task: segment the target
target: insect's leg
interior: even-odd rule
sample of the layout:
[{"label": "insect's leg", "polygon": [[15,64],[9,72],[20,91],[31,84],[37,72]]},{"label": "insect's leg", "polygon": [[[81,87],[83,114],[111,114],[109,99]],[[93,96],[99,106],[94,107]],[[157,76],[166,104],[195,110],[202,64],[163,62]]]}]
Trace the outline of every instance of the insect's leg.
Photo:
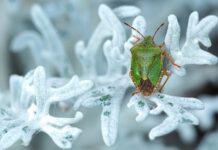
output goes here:
[{"label": "insect's leg", "polygon": [[135,46],[140,40],[140,38],[134,35],[132,37],[136,38],[136,41],[133,43],[131,43]]},{"label": "insect's leg", "polygon": [[132,97],[133,96],[141,92],[138,88],[132,93]]},{"label": "insect's leg", "polygon": [[164,71],[162,69],[160,78],[158,82],[158,83],[154,89],[153,93],[154,92],[155,93],[159,91],[160,91],[161,84],[162,78],[163,80]]},{"label": "insect's leg", "polygon": [[171,75],[166,69],[163,69],[163,73],[167,78],[164,82],[162,86],[161,86],[159,91],[161,92],[165,85],[169,79]]},{"label": "insect's leg", "polygon": [[164,42],[160,45],[159,46],[161,49],[165,47],[165,43]]},{"label": "insect's leg", "polygon": [[144,91],[146,87],[146,82],[145,81],[141,81],[141,85],[135,89],[137,90],[131,95],[134,95],[138,93],[140,93]]},{"label": "insect's leg", "polygon": [[182,67],[180,65],[176,64],[174,60],[170,54],[165,50],[161,50],[163,51],[163,55],[169,60],[171,64],[179,68]]},{"label": "insect's leg", "polygon": [[132,71],[130,69],[129,76],[132,80]]}]

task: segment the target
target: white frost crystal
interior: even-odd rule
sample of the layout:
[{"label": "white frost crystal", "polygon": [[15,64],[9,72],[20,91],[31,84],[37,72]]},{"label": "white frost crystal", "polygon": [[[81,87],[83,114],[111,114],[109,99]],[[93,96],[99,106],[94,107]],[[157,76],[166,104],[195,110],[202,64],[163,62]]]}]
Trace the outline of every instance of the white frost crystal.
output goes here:
[{"label": "white frost crystal", "polygon": [[64,101],[77,96],[85,92],[90,89],[93,85],[91,81],[80,81],[78,77],[74,76],[69,82],[64,85],[65,82],[62,82],[62,86],[59,86],[54,82],[59,79],[54,79],[46,78],[45,71],[43,67],[37,67],[35,70],[31,71],[24,77],[13,75],[10,80],[11,95],[11,99],[9,107],[4,108],[0,107],[0,120],[1,124],[0,131],[0,149],[5,149],[9,147],[13,144],[18,140],[21,139],[24,145],[28,145],[32,138],[33,134],[34,134],[40,131],[47,133],[58,146],[62,148],[69,148],[72,146],[72,142],[76,139],[81,132],[80,128],[72,127],[71,124],[78,122],[83,116],[81,112],[76,112],[75,117],[73,118],[60,118],[49,115],[49,108],[52,103]]}]

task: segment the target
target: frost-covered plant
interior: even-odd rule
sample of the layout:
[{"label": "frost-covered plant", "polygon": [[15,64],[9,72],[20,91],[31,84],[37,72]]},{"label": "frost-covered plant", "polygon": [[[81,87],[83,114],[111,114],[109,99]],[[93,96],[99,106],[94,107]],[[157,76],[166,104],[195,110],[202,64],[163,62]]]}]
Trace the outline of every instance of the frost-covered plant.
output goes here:
[{"label": "frost-covered plant", "polygon": [[[171,54],[175,61],[175,63],[181,65],[179,66],[184,66],[190,64],[195,64],[199,65],[206,64],[210,65],[215,64],[218,62],[218,58],[215,56],[201,49],[199,43],[203,44],[206,48],[211,46],[211,42],[208,36],[210,31],[215,27],[218,22],[218,18],[215,16],[211,15],[204,18],[199,22],[199,16],[197,12],[194,12],[190,15],[186,34],[186,40],[181,49],[180,46],[180,27],[176,18],[176,16],[172,15],[171,14],[168,18],[169,24],[167,32],[165,39],[166,48]],[[172,69],[176,74],[180,75],[184,75],[184,70],[180,68],[179,72],[177,67],[173,67],[173,69]]]},{"label": "frost-covered plant", "polygon": [[[84,70],[88,69],[87,72],[91,72],[91,79],[98,83],[109,84],[108,88],[97,88],[91,91],[92,92],[81,99],[85,101],[77,101],[76,106],[77,108],[79,103],[86,107],[90,107],[98,105],[103,105],[103,111],[101,117],[103,139],[107,145],[112,145],[115,141],[117,132],[118,114],[120,110],[120,104],[124,95],[116,95],[115,92],[119,93],[124,92],[127,88],[131,86],[127,72],[122,78],[115,78],[120,76],[116,71],[120,64],[112,59],[125,57],[119,60],[126,60],[123,62],[128,64],[126,68],[128,73],[130,58],[129,51],[132,46],[132,43],[136,40],[134,36],[140,37],[137,32],[133,30],[132,35],[133,35],[125,44],[125,48],[123,53],[114,53],[114,49],[118,49],[115,52],[120,52],[123,48],[119,46],[119,42],[123,41],[125,37],[121,23],[109,8],[102,4],[99,9],[99,15],[104,25],[104,34],[108,34],[106,29],[110,26],[113,30],[112,43],[107,41],[105,42],[103,47],[108,66],[108,73],[113,68],[113,75],[96,77],[95,67],[96,60],[93,60],[91,56],[95,55],[95,50],[93,54],[92,52],[100,46],[99,41],[99,37],[101,37],[101,32],[97,30],[99,36],[90,40],[89,45],[94,46],[93,50],[88,47],[89,53],[82,42],[79,42],[76,49],[79,54],[79,59],[83,65]],[[169,16],[169,25],[165,40],[166,48],[172,56],[176,63],[182,67],[178,68],[172,66],[168,69],[179,75],[185,75],[185,70],[183,67],[188,64],[213,64],[217,63],[217,58],[211,54],[200,49],[198,42],[201,42],[204,46],[209,47],[211,44],[208,36],[209,32],[217,23],[217,17],[213,16],[209,16],[198,22],[198,16],[197,12],[193,12],[190,16],[187,32],[186,41],[181,49],[179,45],[180,29],[176,18],[173,14]],[[128,104],[128,107],[134,106],[138,114],[136,121],[141,121],[145,119],[148,114],[157,115],[163,112],[168,116],[161,124],[155,127],[150,131],[149,136],[150,139],[154,139],[159,136],[166,134],[176,129],[182,123],[198,125],[199,121],[196,117],[185,109],[203,109],[203,103],[197,99],[193,98],[177,97],[159,93],[155,93],[149,97],[145,97],[140,94],[133,96]],[[140,32],[144,34],[146,27],[146,23],[144,18],[140,16],[137,16],[133,23],[133,27],[137,28]],[[120,88],[119,83],[125,79],[125,83]],[[109,51],[112,53],[112,57],[108,57]],[[87,60],[92,59],[92,62]],[[88,52],[90,55],[86,56]],[[120,101],[116,100],[118,97]],[[116,102],[113,104],[115,98]]]},{"label": "frost-covered plant", "polygon": [[[200,111],[194,111],[193,113],[198,117],[200,121],[199,125],[200,129],[206,131],[212,128],[215,122],[214,118],[216,113],[218,112],[218,96],[213,97],[211,96],[200,96],[199,99],[203,101],[205,108],[204,106],[204,110]],[[179,132],[183,141],[188,142],[192,142],[196,140],[197,134],[195,128],[191,126],[183,126],[179,128],[178,127],[178,132]],[[207,139],[206,137],[205,139]]]},{"label": "frost-covered plant", "polygon": [[31,71],[24,77],[15,75],[11,76],[10,81],[10,105],[0,108],[0,149],[5,149],[9,147],[13,144],[18,140],[21,139],[24,145],[28,145],[32,138],[33,134],[40,132],[44,132],[48,134],[57,145],[62,148],[69,148],[72,146],[72,142],[78,137],[81,132],[80,128],[73,127],[70,125],[79,121],[83,116],[81,112],[76,112],[75,117],[73,118],[60,118],[52,116],[49,113],[50,108],[51,104],[67,100],[73,97],[75,97],[85,92],[90,89],[93,85],[91,81],[80,81],[78,77],[74,76],[68,83],[64,79],[50,78],[46,78],[45,71],[43,67],[37,67],[35,70]]},{"label": "frost-covered plant", "polygon": [[[181,49],[179,45],[180,32],[180,28],[177,20],[174,15],[170,15],[168,19],[169,20],[169,24],[167,32],[165,39],[166,48],[172,56],[175,61],[175,63],[181,66],[180,68],[173,66],[169,69],[174,73],[180,75],[185,75],[185,69],[182,67],[188,64],[214,64],[218,62],[218,58],[211,54],[202,50],[199,45],[200,41],[204,46],[209,47],[211,43],[208,35],[212,28],[217,24],[218,20],[217,16],[210,16],[206,17],[199,22],[198,16],[198,12],[194,12],[190,15],[186,37],[186,41]],[[148,114],[156,115],[164,112],[168,117],[159,125],[155,127],[150,131],[149,136],[150,139],[153,139],[157,137],[168,133],[176,129],[180,123],[185,123],[197,125],[199,122],[197,118],[184,109],[202,109],[204,104],[197,99],[193,98],[188,98],[176,97],[167,95],[160,93],[154,93],[151,97],[146,97],[139,95],[133,96],[129,102],[128,106],[135,106],[136,111],[138,112],[138,117],[135,119],[138,121],[144,120]],[[155,108],[150,107],[147,103],[151,101],[156,104]],[[139,29],[143,34],[145,30],[140,30],[142,27],[135,24],[135,28]],[[133,35],[140,37],[137,32],[133,31]],[[135,39],[133,37],[129,39],[129,42],[134,42]],[[127,47],[131,48],[129,43],[126,43]]]},{"label": "frost-covered plant", "polygon": [[[101,115],[101,126],[102,134],[104,141],[107,145],[112,145],[115,141],[117,136],[120,107],[126,91],[131,85],[128,75],[128,71],[130,60],[129,49],[124,49],[123,45],[126,40],[126,36],[124,28],[120,19],[128,17],[132,17],[136,15],[140,12],[138,8],[130,6],[122,6],[112,10],[104,4],[99,7],[99,14],[101,21],[98,25],[94,33],[89,42],[86,48],[83,41],[78,42],[76,46],[76,52],[78,59],[81,63],[83,67],[83,77],[93,80],[95,84],[95,88],[85,95],[78,99],[76,105],[75,103],[75,108],[78,108],[81,104],[86,107],[91,107],[101,105],[103,108]],[[103,42],[103,52],[107,62],[107,67],[105,75],[99,75],[98,73],[96,64],[102,63],[102,59],[96,59],[98,53],[101,53],[101,46]],[[104,39],[108,37],[112,37],[112,39],[104,42]]]},{"label": "frost-covered plant", "polygon": [[[76,45],[76,55],[82,67],[82,78],[92,80],[94,83],[93,89],[91,82],[86,81],[86,85],[79,87],[74,87],[70,90],[63,90],[59,94],[75,93],[75,95],[68,95],[74,103],[74,108],[79,110],[80,106],[87,107],[102,106],[101,121],[101,129],[104,142],[109,146],[115,143],[118,131],[118,123],[121,104],[123,104],[127,89],[134,86],[129,77],[130,62],[131,58],[130,51],[132,44],[136,40],[134,36],[140,37],[136,31],[132,30],[132,36],[127,40],[124,26],[121,20],[130,17],[136,17],[133,22],[133,26],[145,35],[146,27],[146,20],[141,16],[137,16],[140,12],[138,8],[131,6],[122,6],[112,10],[106,5],[99,6],[99,16],[101,20],[87,45],[83,41],[79,41]],[[185,70],[184,66],[188,64],[213,64],[217,63],[218,59],[211,54],[202,50],[199,45],[199,42],[208,48],[211,44],[208,34],[210,30],[217,24],[218,20],[216,16],[210,16],[206,17],[199,22],[197,11],[190,15],[185,44],[180,49],[180,27],[174,14],[169,16],[169,24],[165,40],[166,50],[170,53],[177,64],[181,66],[179,69],[173,66],[168,66],[169,72],[181,75],[185,75]],[[134,106],[137,113],[136,122],[143,121],[149,115],[158,115],[163,112],[168,116],[163,122],[152,129],[149,134],[150,139],[167,134],[174,130],[181,124],[192,124],[197,125],[200,121],[186,109],[203,109],[203,103],[197,99],[172,96],[157,92],[148,97],[139,94],[132,96],[128,104],[128,107]],[[51,122],[46,122],[48,111],[44,114],[44,109],[48,110],[51,98],[49,87],[45,88],[42,83],[50,83],[51,88],[59,82],[59,80],[45,82],[45,76],[41,73],[43,69],[41,67],[30,73],[23,79],[29,79],[25,82],[21,82],[22,87],[29,87],[21,91],[22,102],[25,101],[24,113],[22,112],[27,119],[22,119],[22,123],[17,126],[22,130],[23,124],[27,120],[27,124],[31,124],[30,136],[23,136],[23,133],[13,141],[15,141],[20,138],[27,144],[31,138],[25,139],[27,137],[31,137],[35,131],[43,131],[49,134],[58,145],[63,148],[67,148],[71,146],[71,142],[67,141],[62,142],[66,135],[62,134],[54,136],[53,131],[58,131],[53,127],[62,126],[67,126],[67,130],[71,120],[66,120],[61,124],[55,124],[52,128],[44,129]],[[58,36],[45,14],[39,6],[35,5],[32,9],[32,16],[35,24],[43,36],[31,31],[22,34],[15,38],[13,45],[14,50],[19,50],[30,45],[33,55],[38,63],[43,65],[50,70],[53,65],[59,74],[67,78],[71,73],[70,65]],[[79,132],[78,128],[77,133],[71,132],[74,139]],[[63,99],[59,95],[55,98]],[[62,140],[56,138],[62,136]],[[53,100],[59,102],[63,100]],[[62,145],[66,142],[67,146]],[[62,87],[68,87],[68,84]],[[45,100],[43,104],[41,99]],[[80,81],[76,80],[79,85]],[[53,94],[57,94],[56,90]]]},{"label": "frost-covered plant", "polygon": [[39,5],[34,5],[31,10],[31,16],[33,21],[35,25],[39,30],[41,34],[41,36],[38,32],[34,31],[26,31],[20,34],[16,37],[15,38],[12,44],[12,49],[14,52],[18,52],[25,49],[26,47],[30,48],[33,57],[35,61],[36,65],[42,65],[48,70],[50,74],[54,74],[55,70],[59,75],[63,77],[70,77],[72,74],[73,70],[71,64],[59,37],[56,31],[48,18],[42,9]]}]

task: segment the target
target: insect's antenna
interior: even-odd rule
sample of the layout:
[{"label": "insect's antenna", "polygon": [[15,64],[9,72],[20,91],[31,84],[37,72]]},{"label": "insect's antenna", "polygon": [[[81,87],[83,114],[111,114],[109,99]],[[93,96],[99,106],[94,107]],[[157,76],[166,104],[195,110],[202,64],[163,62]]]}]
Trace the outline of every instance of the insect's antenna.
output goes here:
[{"label": "insect's antenna", "polygon": [[157,29],[154,34],[152,38],[153,41],[154,39],[156,34],[159,30],[164,24],[163,22]]},{"label": "insect's antenna", "polygon": [[138,33],[144,38],[146,37],[140,32],[140,31],[128,24],[129,23],[124,22],[125,26],[126,25],[137,32]]}]

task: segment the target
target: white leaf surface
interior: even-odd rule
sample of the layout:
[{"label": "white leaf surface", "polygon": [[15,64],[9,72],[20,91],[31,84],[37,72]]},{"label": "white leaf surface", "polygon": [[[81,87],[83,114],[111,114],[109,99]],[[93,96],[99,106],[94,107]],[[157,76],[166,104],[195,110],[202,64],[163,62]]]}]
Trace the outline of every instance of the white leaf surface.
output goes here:
[{"label": "white leaf surface", "polygon": [[[181,48],[180,45],[180,28],[179,24],[175,15],[170,15],[168,18],[169,23],[167,33],[165,38],[165,42],[167,49],[170,53],[175,61],[175,63],[181,66],[186,66],[184,65],[191,64],[201,65],[205,64],[209,65],[218,63],[218,58],[210,53],[205,51],[201,49],[199,43],[202,43],[205,47],[209,47],[211,46],[211,42],[209,38],[209,32],[216,26],[218,22],[218,18],[215,16],[208,16],[199,21],[199,17],[197,12],[193,12],[190,16],[189,19],[186,36],[186,40],[183,46]],[[172,66],[172,71],[177,74],[181,76],[185,74],[184,69],[185,68],[181,67],[182,70],[178,69],[180,68],[175,69],[175,66]]]}]

